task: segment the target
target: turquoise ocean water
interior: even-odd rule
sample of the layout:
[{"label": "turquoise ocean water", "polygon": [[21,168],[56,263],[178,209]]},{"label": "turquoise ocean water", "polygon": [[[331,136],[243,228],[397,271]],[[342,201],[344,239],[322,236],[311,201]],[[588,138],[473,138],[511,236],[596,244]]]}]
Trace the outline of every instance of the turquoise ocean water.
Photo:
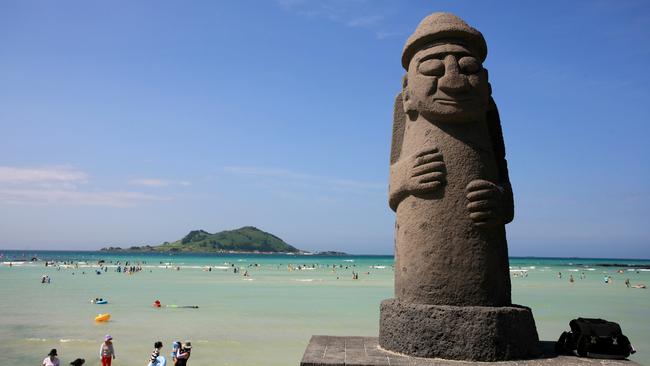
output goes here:
[{"label": "turquoise ocean water", "polygon": [[[380,301],[393,296],[393,256],[351,256],[337,257],[270,255],[228,255],[111,254],[96,252],[0,251],[4,257],[0,260],[0,365],[38,365],[51,348],[57,348],[63,365],[78,357],[85,358],[88,366],[99,364],[97,353],[103,336],[109,332],[113,337],[117,356],[114,366],[145,366],[154,342],[162,339],[164,355],[168,355],[172,340],[190,340],[194,345],[190,365],[298,365],[310,336],[316,334],[377,336]],[[633,360],[650,366],[650,290],[626,288],[624,282],[627,277],[632,284],[643,283],[650,285],[650,269],[633,269],[630,265],[650,267],[650,260],[604,259],[510,258],[513,302],[532,307],[541,340],[555,340],[574,317],[599,317],[619,322],[638,351]],[[142,271],[131,274],[116,272],[118,260],[121,264],[142,265]],[[111,313],[111,321],[97,324],[93,318],[99,313]],[[89,302],[96,297],[108,299],[108,305],[96,305]],[[107,271],[96,274],[99,260],[105,260]],[[164,307],[164,305],[197,305],[198,309]],[[49,284],[41,284],[43,274],[52,278]],[[155,299],[161,300],[162,308],[151,307]],[[352,280],[352,271],[359,273],[359,280]],[[45,266],[45,261],[58,261],[54,266]],[[611,283],[605,283],[604,276],[611,276]],[[574,276],[575,283],[569,283],[569,276]],[[39,261],[28,261],[35,256]]]}]

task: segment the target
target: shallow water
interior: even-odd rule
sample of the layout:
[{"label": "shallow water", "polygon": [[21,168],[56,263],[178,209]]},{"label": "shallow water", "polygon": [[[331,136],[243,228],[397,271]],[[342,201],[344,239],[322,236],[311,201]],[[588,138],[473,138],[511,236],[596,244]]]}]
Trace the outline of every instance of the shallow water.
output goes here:
[{"label": "shallow water", "polygon": [[[33,256],[48,260],[86,262],[77,268],[64,266],[46,267],[44,261],[0,265],[0,310],[0,353],[6,365],[38,365],[51,348],[57,348],[63,365],[78,357],[85,358],[88,365],[99,364],[97,354],[102,337],[109,332],[113,336],[117,358],[113,364],[117,366],[146,365],[154,341],[160,340],[164,342],[163,354],[168,355],[172,340],[191,340],[194,347],[189,365],[298,365],[310,337],[315,334],[376,336],[378,332],[379,302],[393,295],[393,258],[388,256],[358,256],[336,257],[268,255],[225,255],[109,254],[97,252],[5,252],[0,262],[18,258],[29,259]],[[650,290],[629,289],[623,284],[626,277],[633,283],[650,283],[650,271],[638,271],[623,267],[602,267],[604,263],[639,264],[650,266],[650,261],[602,259],[563,259],[511,258],[511,269],[525,269],[527,277],[512,277],[513,302],[532,307],[541,339],[554,341],[574,317],[599,317],[618,322],[639,351],[632,359],[650,366]],[[130,275],[116,272],[115,261],[145,262],[142,271]],[[165,305],[198,305],[198,309],[151,307],[157,298]],[[95,323],[94,316],[105,312],[112,314],[109,323]],[[94,272],[100,259],[107,261],[108,271],[98,275]],[[108,305],[92,305],[89,300],[98,297],[109,299]],[[51,284],[40,284],[40,278],[46,274],[51,277]],[[605,273],[613,278],[612,284],[604,284]],[[352,271],[359,272],[359,280],[352,280]],[[315,268],[298,270],[298,265],[307,265]],[[233,274],[233,265],[242,269],[239,274]],[[575,283],[569,284],[569,275],[573,275]],[[579,279],[582,272],[587,279]],[[247,270],[250,276],[241,276]]]}]

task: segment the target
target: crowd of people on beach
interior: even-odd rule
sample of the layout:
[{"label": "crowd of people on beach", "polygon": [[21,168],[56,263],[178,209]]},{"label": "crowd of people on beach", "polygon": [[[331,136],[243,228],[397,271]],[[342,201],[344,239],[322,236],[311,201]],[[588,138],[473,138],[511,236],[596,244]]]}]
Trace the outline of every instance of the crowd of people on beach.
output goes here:
[{"label": "crowd of people on beach", "polygon": [[[172,345],[170,356],[172,366],[186,366],[191,355],[192,345],[190,341],[181,342],[176,340]],[[116,357],[112,336],[107,334],[100,346],[99,351],[99,357],[102,366],[111,366],[112,362]],[[148,361],[148,366],[166,366],[168,360],[160,354],[163,347],[162,341],[156,341]],[[51,349],[47,356],[43,361],[41,366],[60,366],[57,349]],[[85,359],[77,358],[69,364],[73,366],[80,366],[85,363]]]},{"label": "crowd of people on beach", "polygon": [[[137,262],[132,264],[128,261],[124,262],[118,261],[110,261],[98,260],[94,272],[100,274],[109,271],[109,266],[115,266],[115,272],[129,274],[140,272],[144,270],[143,265],[147,265],[147,261]],[[286,268],[288,272],[320,269],[324,267],[331,268],[332,273],[338,270],[347,270],[356,268],[355,264],[346,265],[340,264],[328,264],[324,265],[316,263],[310,264],[287,264]],[[45,261],[45,267],[55,267],[57,271],[64,269],[79,269],[81,264],[86,267],[92,267],[95,265],[90,265],[85,262],[65,261],[58,262],[56,261]],[[225,262],[224,265],[230,266],[235,274],[242,272],[240,271],[248,272],[247,269],[265,267],[259,263],[250,263],[245,267],[236,266],[236,263]],[[183,267],[169,263],[165,263],[161,261],[160,264],[165,266],[160,268],[169,268],[180,271]],[[203,272],[212,272],[213,266],[207,266],[203,268]],[[280,269],[285,265],[281,263],[273,266]],[[222,269],[224,267],[215,267]]]},{"label": "crowd of people on beach", "polygon": [[[288,272],[311,270],[319,269],[325,267],[331,270],[332,273],[337,275],[335,279],[339,280],[338,271],[343,270],[352,270],[351,280],[358,280],[360,272],[356,271],[356,264],[327,264],[323,266],[322,264],[287,264],[286,268]],[[146,262],[138,262],[134,263],[117,261],[110,261],[110,265],[116,265],[115,272],[127,274],[133,274],[143,271],[143,266]],[[248,270],[264,267],[258,263],[250,263],[245,267],[227,262],[223,264],[230,266],[233,274],[241,274],[242,277],[250,278],[252,273]],[[46,261],[44,266],[56,266],[59,271],[62,266],[66,268],[79,268],[79,263],[70,261],[68,262],[62,262]],[[519,277],[523,278],[528,277],[528,271],[520,268],[511,270],[511,275],[516,278]],[[100,267],[94,271],[98,274],[108,271],[107,262],[101,260],[96,263]],[[627,288],[645,289],[646,285],[641,283],[633,285],[627,277],[624,282]],[[605,273],[602,281],[606,284],[614,283],[611,274]],[[180,271],[182,266],[159,262],[167,268],[171,268]],[[41,283],[50,283],[51,279],[48,275],[44,275],[41,279]],[[569,273],[568,282],[572,284],[576,283],[576,279],[573,275]],[[587,278],[585,272],[581,272],[577,277],[580,281]],[[213,266],[207,266],[203,268],[203,272],[212,272]],[[560,279],[564,278],[562,272],[557,272],[557,278]],[[276,264],[276,269],[280,269],[285,265],[281,264]],[[623,274],[624,270],[618,269],[617,274]],[[370,275],[370,271],[362,273],[365,275]],[[640,273],[637,268],[636,273]],[[390,267],[394,270],[394,266]]]},{"label": "crowd of people on beach", "polygon": [[[624,280],[625,287],[629,288],[642,289],[646,289],[646,285],[642,283],[632,285],[629,277]],[[614,279],[610,274],[605,272],[603,278],[603,282],[608,285],[614,283]],[[576,281],[572,274],[569,274],[568,282],[573,285]],[[584,272],[580,272],[579,279],[582,280],[588,278]],[[564,278],[562,272],[557,272],[557,278],[560,279]],[[620,274],[626,273],[622,270],[618,270],[617,273]]]},{"label": "crowd of people on beach", "polygon": [[[320,264],[316,263],[308,264],[286,264],[286,269],[288,272],[312,270],[327,268],[335,275],[337,280],[340,280],[339,271],[344,270],[352,270],[351,277],[352,280],[359,280],[360,272],[357,271],[356,264]],[[124,262],[120,261],[109,261],[99,260],[97,264],[99,268],[94,270],[98,275],[109,270],[108,264],[115,266],[114,271],[119,273],[132,274],[143,271],[146,261],[132,263],[128,261]],[[234,263],[227,262],[223,264],[230,267],[233,274],[239,274],[243,277],[250,279],[252,274],[249,270],[265,267],[259,263],[248,263],[247,266],[239,266]],[[79,268],[79,262],[67,261],[60,262],[50,261],[45,261],[45,267],[51,266],[60,271],[63,268]],[[520,267],[517,269],[511,269],[511,276],[517,278],[524,278],[528,277],[528,270]],[[580,272],[577,278],[570,274],[567,281],[571,284],[576,284],[576,279],[583,280],[587,278],[585,272]],[[642,283],[632,284],[627,277],[624,282],[627,288],[645,289],[646,285]],[[606,284],[612,284],[614,281],[610,273],[604,272],[603,281]],[[160,264],[177,271],[181,271],[181,266],[165,263],[161,261]],[[43,275],[41,279],[41,283],[50,283],[51,279],[48,275]],[[214,266],[207,266],[203,268],[203,272],[212,272]],[[279,270],[285,265],[281,263],[279,264],[269,265]],[[557,273],[557,279],[563,279],[563,274],[561,271]],[[621,275],[625,273],[621,268],[615,272]],[[384,266],[377,267],[372,265],[371,268],[384,268]],[[365,275],[370,275],[369,271],[362,273]],[[226,267],[216,266],[216,268],[223,269]],[[394,270],[394,266],[390,266],[390,270]],[[638,267],[635,273],[639,273]],[[150,268],[148,272],[153,272]]]}]

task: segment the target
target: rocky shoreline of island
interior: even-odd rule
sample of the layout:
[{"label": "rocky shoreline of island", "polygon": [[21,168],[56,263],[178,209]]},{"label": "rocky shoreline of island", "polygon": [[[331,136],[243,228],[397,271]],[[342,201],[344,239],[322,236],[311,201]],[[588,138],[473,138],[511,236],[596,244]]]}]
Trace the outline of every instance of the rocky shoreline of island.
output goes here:
[{"label": "rocky shoreline of island", "polygon": [[165,250],[153,249],[156,247],[148,246],[124,248],[110,246],[99,249],[100,252],[109,253],[157,253],[180,254],[186,254],[190,253],[195,254],[239,254],[246,255],[251,254],[258,255],[276,255],[299,256],[349,256],[349,253],[337,251],[322,251],[313,252],[300,250],[299,252],[283,252],[261,251],[239,251],[235,250],[223,251],[215,250],[217,251],[199,251],[187,250],[183,251],[179,250]]},{"label": "rocky shoreline of island", "polygon": [[238,229],[221,231],[216,233],[210,233],[204,230],[192,230],[181,239],[171,242],[167,242],[157,245],[132,246],[127,248],[116,246],[101,247],[101,252],[168,253],[183,253],[238,254],[274,254],[297,255],[344,256],[349,254],[343,252],[333,251],[312,252],[299,249],[287,243],[276,235],[264,231],[252,226],[246,226]]}]

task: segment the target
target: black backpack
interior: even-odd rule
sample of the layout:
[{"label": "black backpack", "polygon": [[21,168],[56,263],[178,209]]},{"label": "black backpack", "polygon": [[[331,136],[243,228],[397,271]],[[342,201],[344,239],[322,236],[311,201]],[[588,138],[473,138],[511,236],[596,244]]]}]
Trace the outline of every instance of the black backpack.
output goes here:
[{"label": "black backpack", "polygon": [[617,323],[611,322],[602,319],[578,318],[570,321],[571,332],[563,332],[556,344],[556,352],[559,354],[573,354],[583,357],[613,359],[624,359],[636,352],[627,337],[623,335],[620,327]]}]

